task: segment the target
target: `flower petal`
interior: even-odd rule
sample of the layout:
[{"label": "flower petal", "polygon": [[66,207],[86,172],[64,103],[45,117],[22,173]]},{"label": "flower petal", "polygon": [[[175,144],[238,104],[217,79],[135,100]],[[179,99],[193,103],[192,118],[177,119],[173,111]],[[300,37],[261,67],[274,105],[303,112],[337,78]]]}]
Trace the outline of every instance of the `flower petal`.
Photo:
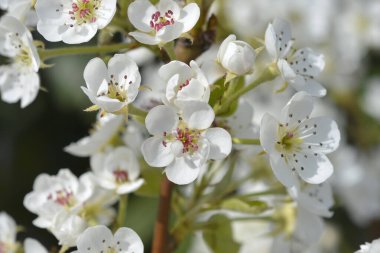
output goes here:
[{"label": "flower petal", "polygon": [[143,253],[144,251],[144,246],[141,239],[140,238],[137,234],[136,232],[131,229],[124,227],[122,227],[117,230],[114,236],[114,239],[116,243],[116,247],[115,248],[118,252],[131,253]]},{"label": "flower petal", "polygon": [[71,44],[75,44],[87,42],[89,41],[96,35],[98,27],[97,24],[93,23],[93,24],[80,25],[80,26],[76,25],[73,27],[66,30],[62,35],[62,40],[64,43]]},{"label": "flower petal", "polygon": [[36,240],[31,238],[26,238],[24,242],[24,247],[25,253],[48,253],[48,252],[44,246]]},{"label": "flower petal", "polygon": [[267,113],[265,113],[263,117],[262,117],[260,129],[260,143],[264,150],[270,154],[277,151],[275,147],[277,140],[277,135],[278,123],[274,117]]},{"label": "flower petal", "polygon": [[181,107],[183,111],[183,118],[187,125],[190,129],[200,129],[200,130],[209,128],[214,120],[215,116],[213,109],[206,103],[205,102],[197,101],[185,101],[181,102]]},{"label": "flower petal", "polygon": [[333,167],[329,160],[325,155],[321,154],[314,155],[298,156],[298,167],[296,167],[297,170],[302,179],[311,184],[318,184],[322,183],[328,179],[332,175],[333,171]]},{"label": "flower petal", "polygon": [[183,32],[183,24],[177,22],[172,25],[167,26],[163,27],[160,31],[157,32],[157,36],[162,42],[166,43],[174,40],[180,37]]},{"label": "flower petal", "polygon": [[169,180],[170,181],[174,183],[179,185],[183,185],[188,184],[192,182],[197,178],[199,174],[200,168],[194,168],[190,166],[189,165],[185,160],[184,158],[176,158],[174,162],[167,167],[166,166],[165,172]]},{"label": "flower petal", "polygon": [[79,252],[87,252],[91,253],[100,252],[105,252],[107,251],[109,247],[113,247],[115,245],[114,238],[111,232],[106,226],[102,225],[98,225],[96,226],[90,227],[88,228],[78,237],[77,242],[77,247]]},{"label": "flower petal", "polygon": [[297,186],[299,184],[297,176],[292,171],[290,167],[285,161],[279,154],[270,155],[270,163],[275,176],[284,186],[289,187]]},{"label": "flower petal", "polygon": [[299,121],[302,121],[308,118],[312,111],[314,106],[313,99],[311,96],[304,92],[299,92],[297,93],[296,93],[282,110],[281,114],[282,116],[282,123],[287,123],[291,126],[290,127],[294,126],[294,124],[298,124]]},{"label": "flower petal", "polygon": [[84,70],[84,79],[86,83],[88,89],[92,91],[94,95],[95,94],[96,94],[100,86],[103,82],[108,80],[108,71],[106,65],[103,60],[97,57],[98,58],[91,59],[86,66]]},{"label": "flower petal", "polygon": [[174,75],[178,74],[179,76],[179,82],[184,82],[189,79],[192,78],[192,69],[186,64],[182,62],[178,61],[172,61],[160,67],[159,72],[158,72],[160,77],[162,78],[165,83],[169,81]]},{"label": "flower petal", "polygon": [[221,160],[225,158],[230,154],[232,147],[232,142],[230,134],[224,129],[222,128],[210,128],[206,130],[205,134],[205,138],[207,138],[210,144],[210,148],[209,159]]},{"label": "flower petal", "polygon": [[327,91],[326,90],[320,83],[309,77],[300,76],[298,75],[293,81],[289,82],[292,87],[298,91],[303,91],[311,95],[312,96],[318,97],[322,97],[326,95]]},{"label": "flower petal", "polygon": [[236,36],[233,34],[231,34],[225,39],[224,40],[220,46],[217,54],[217,58],[219,62],[222,62],[228,46],[230,42],[234,41],[236,40]]},{"label": "flower petal", "polygon": [[190,3],[183,8],[180,14],[180,16],[177,22],[181,22],[183,25],[183,33],[185,33],[191,30],[196,24],[199,19],[200,15],[200,9],[198,5],[194,3]]},{"label": "flower petal", "polygon": [[165,132],[169,131],[177,127],[178,123],[178,117],[174,109],[169,106],[163,105],[159,105],[150,110],[145,120],[145,124],[147,129],[150,134],[155,135],[161,135]]},{"label": "flower petal", "polygon": [[164,167],[168,165],[173,161],[174,157],[174,156],[171,150],[170,145],[164,146],[163,143],[163,138],[159,137],[151,137],[144,141],[141,147],[141,151],[143,155],[145,160],[150,166],[155,167]]},{"label": "flower petal", "polygon": [[150,1],[146,0],[136,0],[131,3],[128,8],[128,17],[133,26],[137,28],[138,30],[149,33],[148,32],[152,31],[152,29],[150,26],[150,21],[152,17],[152,13],[153,15],[157,10],[157,8],[153,5],[152,5]]},{"label": "flower petal", "polygon": [[134,32],[130,32],[129,35],[131,36],[139,42],[144,44],[151,45],[156,45],[160,43],[160,39],[158,37],[150,35],[150,34],[140,32],[136,31]]}]

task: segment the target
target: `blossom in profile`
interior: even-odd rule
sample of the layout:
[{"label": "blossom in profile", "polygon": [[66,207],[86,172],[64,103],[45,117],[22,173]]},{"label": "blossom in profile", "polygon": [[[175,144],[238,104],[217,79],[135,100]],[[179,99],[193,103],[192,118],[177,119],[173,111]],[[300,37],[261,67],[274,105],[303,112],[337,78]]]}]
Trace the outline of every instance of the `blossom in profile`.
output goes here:
[{"label": "blossom in profile", "polygon": [[141,43],[151,45],[163,45],[178,38],[183,34],[188,32],[194,27],[198,20],[200,15],[200,10],[197,4],[191,3],[182,8],[176,1],[170,0],[161,0],[154,6],[149,0],[136,0],[129,5],[128,12],[128,16],[130,21],[137,30],[128,34]]}]

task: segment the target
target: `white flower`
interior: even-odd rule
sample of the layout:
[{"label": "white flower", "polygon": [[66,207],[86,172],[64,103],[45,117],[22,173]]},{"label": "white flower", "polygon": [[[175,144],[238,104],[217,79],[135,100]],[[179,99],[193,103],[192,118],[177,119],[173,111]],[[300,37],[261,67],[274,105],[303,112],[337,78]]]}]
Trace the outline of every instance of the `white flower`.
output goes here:
[{"label": "white flower", "polygon": [[190,66],[186,64],[179,61],[172,61],[167,64],[162,66],[159,70],[159,74],[166,84],[166,95],[163,101],[167,104],[179,105],[176,102],[185,101],[192,101],[190,100],[208,102],[210,95],[210,90],[209,85],[204,75],[200,69],[195,61],[190,61]]},{"label": "white flower", "polygon": [[365,243],[365,244],[360,246],[360,250],[359,250],[354,253],[375,253],[380,252],[380,239],[376,239],[370,243]]},{"label": "white flower", "polygon": [[323,55],[319,55],[309,48],[301,48],[294,52],[292,48],[293,43],[290,25],[287,22],[280,19],[275,19],[273,24],[269,24],[265,34],[265,45],[268,52],[274,59],[276,65],[284,80],[288,83],[295,89],[298,91],[304,91],[313,96],[321,97],[326,95],[326,89],[321,84],[314,80],[320,73],[323,69],[325,64],[324,62]]},{"label": "white flower", "polygon": [[93,104],[98,106],[102,109],[107,112],[117,113],[130,103],[133,102],[137,95],[140,86],[141,78],[137,64],[126,54],[116,54],[108,61],[108,69],[104,62],[99,58],[95,58],[90,61],[85,68],[84,73],[84,77],[87,87],[82,87],[82,89],[89,98]]},{"label": "white flower", "polygon": [[6,213],[4,212],[0,212],[0,252],[9,252],[11,253],[16,252],[17,248],[18,247],[16,242],[17,226],[13,218]]},{"label": "white flower", "polygon": [[217,55],[217,59],[221,66],[230,73],[239,76],[251,73],[253,71],[253,67],[255,62],[256,56],[255,50],[247,43],[240,40],[236,40],[236,35],[229,35],[222,43],[220,47]]},{"label": "white flower", "polygon": [[165,105],[160,105],[152,109],[148,114],[145,120],[145,124],[149,133],[154,136],[145,140],[141,148],[146,162],[153,167],[166,167],[165,171],[169,180],[177,184],[181,185],[190,183],[197,178],[201,167],[209,159],[222,160],[230,153],[232,144],[230,134],[225,130],[221,128],[209,128],[214,120],[215,115],[212,109],[207,103],[196,101],[191,101],[187,102],[183,102],[182,114],[179,116],[173,108]]},{"label": "white flower", "polygon": [[298,205],[312,213],[324,217],[331,217],[333,214],[333,212],[329,210],[334,204],[333,195],[330,183],[325,181],[324,183],[317,185],[306,184],[301,186],[301,189],[290,189],[290,195],[297,201]]},{"label": "white flower", "polygon": [[133,151],[126,147],[121,146],[110,150],[106,153],[99,153],[91,157],[91,167],[96,177],[97,181],[101,187],[111,190],[115,190],[117,194],[126,194],[134,191],[141,187],[145,180],[139,178],[140,172],[139,164],[135,154]]},{"label": "white flower", "polygon": [[138,31],[128,33],[139,42],[150,45],[162,45],[180,37],[184,33],[188,32],[194,27],[198,20],[200,15],[200,10],[197,4],[191,3],[182,8],[173,0],[160,0],[156,5],[152,5],[149,0],[136,0],[129,5],[128,12],[128,16],[130,21]]},{"label": "white flower", "polygon": [[40,59],[38,55],[36,47],[33,44],[33,39],[31,34],[27,28],[18,20],[11,16],[3,16],[0,21],[0,41],[3,41],[0,45],[0,54],[9,58],[11,61],[10,65],[0,66],[0,88],[2,100],[9,103],[15,103],[21,99],[21,107],[23,108],[30,104],[36,97],[39,89],[40,84],[39,77],[37,73],[40,65]]},{"label": "white flower", "polygon": [[120,228],[116,231],[113,236],[112,233],[107,227],[99,225],[88,228],[78,237],[77,242],[77,249],[78,249],[75,253],[102,252],[106,253],[107,252],[134,253],[144,253],[144,247],[142,242],[139,236],[132,229],[124,227]]},{"label": "white flower", "polygon": [[53,235],[57,238],[59,245],[63,245],[71,247],[75,246],[76,240],[81,233],[88,227],[88,223],[82,218],[78,215],[61,211],[54,216],[51,227],[48,228]]},{"label": "white flower", "polygon": [[96,124],[95,129],[91,132],[90,136],[86,136],[75,143],[72,143],[64,148],[65,151],[71,154],[76,156],[85,157],[90,156],[104,149],[114,136],[118,134],[124,120],[124,116],[117,116],[112,114],[108,114],[101,118]]},{"label": "white flower", "polygon": [[333,172],[333,167],[329,160],[325,154],[333,152],[338,147],[340,139],[340,134],[336,122],[326,117],[309,118],[313,108],[313,102],[312,97],[304,92],[297,92],[283,109],[281,121],[279,122],[269,114],[264,115],[261,122],[260,138],[261,144],[265,151],[269,154],[271,166],[275,175],[280,182],[287,187],[298,186],[298,180],[297,174],[305,181],[312,184],[320,184],[330,177]]},{"label": "white flower", "polygon": [[31,238],[26,238],[24,242],[24,252],[27,253],[48,253],[47,249],[40,243],[36,240]]},{"label": "white flower", "polygon": [[33,0],[1,0],[0,3],[0,8],[7,11],[6,15],[8,15],[12,16],[16,18],[28,26],[35,26],[37,22],[36,21],[36,14],[34,10],[32,10],[33,4]]},{"label": "white flower", "polygon": [[39,33],[43,35],[46,40],[53,42],[62,41],[69,44],[76,44],[86,42],[95,36],[97,30],[105,27],[112,19],[116,10],[116,0],[38,0],[35,7],[39,20],[37,24],[37,29]]}]

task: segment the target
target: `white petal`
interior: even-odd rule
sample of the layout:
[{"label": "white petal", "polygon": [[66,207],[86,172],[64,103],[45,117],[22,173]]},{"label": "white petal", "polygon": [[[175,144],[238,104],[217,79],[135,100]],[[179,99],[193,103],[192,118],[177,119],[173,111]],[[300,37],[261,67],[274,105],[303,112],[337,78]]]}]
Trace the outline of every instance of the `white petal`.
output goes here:
[{"label": "white petal", "polygon": [[310,154],[305,156],[301,155],[297,157],[298,163],[296,168],[298,172],[302,179],[311,184],[318,184],[322,183],[328,179],[332,175],[333,171],[333,167],[329,160],[324,154],[310,155]]},{"label": "white petal", "polygon": [[314,106],[313,99],[311,96],[304,92],[300,92],[296,93],[282,110],[281,114],[282,116],[282,123],[287,123],[291,126],[295,125],[293,124],[298,124],[298,121],[302,121],[306,119],[310,115],[312,111]]},{"label": "white petal", "polygon": [[164,15],[167,11],[171,10],[173,13],[172,17],[176,20],[178,19],[180,11],[180,8],[176,1],[168,0],[160,0],[156,6],[158,10],[161,14],[161,16],[165,16]]},{"label": "white petal", "polygon": [[206,130],[205,134],[205,138],[207,138],[210,144],[210,148],[209,159],[221,160],[225,158],[230,154],[232,147],[232,142],[230,134],[224,129],[222,128],[210,128]]},{"label": "white petal", "polygon": [[140,32],[136,31],[134,32],[130,32],[129,35],[131,36],[139,42],[144,44],[151,45],[156,45],[160,43],[160,39],[158,37],[150,35],[150,34]]},{"label": "white petal", "polygon": [[183,33],[190,31],[195,25],[197,22],[200,16],[200,10],[197,4],[193,3],[191,3],[187,5],[182,9],[179,19],[178,18],[177,22],[181,22],[183,25]]},{"label": "white petal", "polygon": [[78,237],[77,242],[77,247],[79,252],[98,253],[102,251],[105,252],[107,251],[109,247],[113,247],[115,245],[114,238],[111,232],[106,226],[102,225],[99,225],[91,227],[88,228]]},{"label": "white petal", "polygon": [[273,23],[273,28],[276,35],[276,45],[277,57],[282,58],[287,55],[292,44],[291,40],[292,36],[290,24],[286,21],[278,18],[276,18]]},{"label": "white petal", "polygon": [[77,44],[87,42],[89,41],[96,35],[98,27],[96,23],[91,23],[93,24],[79,25],[74,25],[74,27],[71,27],[66,30],[62,35],[62,40],[64,43],[71,44]]},{"label": "white petal", "polygon": [[324,230],[323,220],[318,216],[309,212],[306,210],[300,207],[298,207],[297,219],[296,224],[295,232],[297,239],[307,245],[314,244],[319,241],[322,234]]},{"label": "white petal", "polygon": [[[208,100],[206,101],[204,96],[206,92],[205,86],[202,83],[195,79],[192,79],[187,86],[183,87],[182,89],[178,91],[177,99],[182,100],[196,100],[205,102],[208,102]],[[210,96],[206,96],[206,98],[208,97]]]},{"label": "white petal", "polygon": [[155,167],[164,167],[168,165],[173,161],[174,157],[174,156],[171,150],[170,145],[164,146],[163,142],[163,138],[157,137],[151,137],[144,141],[141,147],[141,151],[143,155],[145,160],[150,166]]},{"label": "white petal", "polygon": [[161,135],[165,132],[169,131],[176,128],[178,124],[178,117],[174,109],[168,106],[163,105],[159,105],[150,110],[145,120],[145,124],[148,131],[153,135]]},{"label": "white petal", "polygon": [[186,64],[182,62],[178,61],[172,61],[167,64],[163,65],[159,70],[159,75],[163,80],[165,83],[169,81],[174,75],[178,74],[179,76],[179,82],[183,82],[190,79],[192,76],[192,69]]},{"label": "white petal", "polygon": [[163,27],[160,31],[157,32],[157,36],[162,42],[166,43],[174,40],[180,37],[180,36],[183,32],[183,24],[177,22],[172,25],[167,26]]},{"label": "white petal", "polygon": [[230,42],[234,41],[236,40],[236,36],[232,34],[231,34],[224,40],[220,46],[218,51],[217,58],[219,62],[223,62],[222,61],[226,52],[228,46]]},{"label": "white petal", "polygon": [[183,118],[187,125],[190,129],[200,129],[200,130],[209,128],[214,120],[215,116],[213,109],[206,103],[205,102],[195,101],[185,101],[181,103],[181,106],[183,110]]},{"label": "white petal", "polygon": [[116,112],[122,109],[126,104],[123,102],[121,102],[117,99],[113,99],[106,96],[101,96],[96,98],[96,104],[100,106],[101,108],[107,112]]},{"label": "white petal", "polygon": [[153,14],[157,11],[156,7],[151,4],[150,1],[146,0],[136,0],[129,5],[128,10],[128,17],[130,21],[133,25],[135,27],[139,30],[145,32],[149,32],[153,30],[150,26],[150,21],[152,17]]},{"label": "white petal", "polygon": [[216,82],[218,80],[225,75],[226,71],[222,68],[220,64],[218,64],[215,60],[211,60],[202,64],[201,68],[203,73],[205,73],[208,83],[212,84]]},{"label": "white petal", "polygon": [[269,24],[266,30],[265,35],[265,45],[266,49],[271,56],[276,59],[278,58],[276,47],[276,41],[277,39],[276,34],[274,28],[272,24]]},{"label": "white petal", "polygon": [[327,217],[331,217],[333,213],[329,210],[333,205],[334,201],[330,184],[326,182],[318,185],[308,185],[304,188],[299,196],[298,202],[302,207],[315,214],[320,216]]},{"label": "white petal", "polygon": [[184,158],[176,158],[174,162],[168,166],[166,167],[165,172],[169,180],[170,181],[174,183],[179,185],[183,185],[188,184],[192,182],[198,177],[200,168],[194,168],[190,166],[189,165],[185,160]]},{"label": "white petal", "polygon": [[64,32],[66,32],[69,28],[65,26],[57,26],[59,25],[49,23],[48,21],[44,22],[40,20],[37,24],[37,31],[47,40],[51,42],[57,42],[62,40],[62,36]]},{"label": "white petal", "polygon": [[101,1],[101,5],[97,11],[97,13],[99,16],[96,21],[95,23],[96,23],[99,29],[101,29],[108,25],[111,21],[115,14],[117,7],[117,0],[109,0],[105,1]]},{"label": "white petal", "polygon": [[263,117],[262,117],[260,129],[260,143],[264,150],[270,154],[274,152],[277,152],[275,148],[275,145],[277,141],[277,137],[278,123],[274,117],[267,113],[265,113]]},{"label": "white petal", "polygon": [[[301,129],[305,129],[300,137],[303,141],[302,145],[305,152],[316,153],[330,153],[334,151],[338,148],[340,140],[340,132],[337,125],[335,121],[329,118],[325,117],[315,117],[317,118],[312,118],[303,122],[300,126]],[[308,147],[311,146],[311,148]]]},{"label": "white petal", "polygon": [[86,83],[88,89],[90,89],[93,93],[97,94],[96,93],[103,82],[108,80],[108,73],[107,68],[104,62],[104,61],[99,58],[94,58],[89,61],[84,70],[84,79]]},{"label": "white petal", "polygon": [[309,77],[300,76],[298,75],[290,84],[292,87],[298,91],[303,91],[311,95],[312,96],[318,97],[322,97],[326,95],[327,91],[326,90],[320,83]]},{"label": "white petal", "polygon": [[45,247],[36,240],[31,238],[26,238],[24,242],[24,249],[25,253],[48,253],[48,252]]},{"label": "white petal", "polygon": [[273,154],[275,155],[270,155],[270,163],[273,171],[276,177],[284,186],[289,187],[297,186],[298,184],[298,180],[296,176],[288,164],[286,164],[285,160],[278,154]]},{"label": "white petal", "polygon": [[173,102],[171,101],[176,98],[178,89],[179,79],[179,75],[177,74],[170,78],[168,82],[167,81],[166,91],[165,96],[166,94],[166,98],[169,102]]},{"label": "white petal", "polygon": [[116,248],[115,248],[117,252],[128,253],[143,253],[144,251],[144,246],[141,239],[140,238],[137,234],[136,232],[131,229],[123,227],[117,230],[114,236],[116,244]]},{"label": "white petal", "polygon": [[295,80],[297,76],[296,74],[290,66],[287,61],[283,59],[279,59],[277,63],[277,66],[282,76],[287,82]]},{"label": "white petal", "polygon": [[141,187],[144,183],[145,181],[143,179],[139,179],[139,180],[128,183],[123,184],[118,187],[116,191],[116,193],[121,195],[130,193],[135,191]]}]

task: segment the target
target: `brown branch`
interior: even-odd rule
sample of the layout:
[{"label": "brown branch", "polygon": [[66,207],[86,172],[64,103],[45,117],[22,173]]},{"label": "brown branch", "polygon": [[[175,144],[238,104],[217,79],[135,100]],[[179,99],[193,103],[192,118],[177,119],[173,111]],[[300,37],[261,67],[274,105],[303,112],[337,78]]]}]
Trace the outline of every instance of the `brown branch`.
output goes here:
[{"label": "brown branch", "polygon": [[170,207],[172,188],[172,183],[168,180],[166,176],[161,180],[160,193],[160,197],[158,214],[155,225],[153,242],[152,249],[151,253],[168,253],[168,230],[170,211]]}]

